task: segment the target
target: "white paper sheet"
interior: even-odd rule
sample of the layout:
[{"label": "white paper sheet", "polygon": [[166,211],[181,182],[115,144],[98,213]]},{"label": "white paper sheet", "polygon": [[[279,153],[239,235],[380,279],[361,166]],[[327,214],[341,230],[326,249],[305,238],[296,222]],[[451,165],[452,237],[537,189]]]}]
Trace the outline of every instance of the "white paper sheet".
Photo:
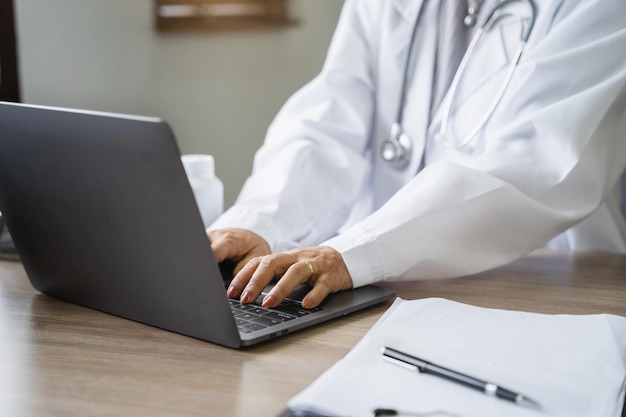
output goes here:
[{"label": "white paper sheet", "polygon": [[[612,315],[548,315],[481,308],[442,299],[428,299],[409,301],[398,299],[350,353],[289,402],[289,408],[295,412],[306,410],[325,415],[353,417],[372,416],[375,408],[391,408],[410,413],[424,413],[441,410],[458,417],[525,417],[542,416],[565,417],[620,417],[626,385],[626,318]],[[431,375],[417,373],[382,359],[381,350],[383,346],[391,347],[465,374],[493,382],[532,398],[541,404],[542,410],[532,410],[482,393]]]}]

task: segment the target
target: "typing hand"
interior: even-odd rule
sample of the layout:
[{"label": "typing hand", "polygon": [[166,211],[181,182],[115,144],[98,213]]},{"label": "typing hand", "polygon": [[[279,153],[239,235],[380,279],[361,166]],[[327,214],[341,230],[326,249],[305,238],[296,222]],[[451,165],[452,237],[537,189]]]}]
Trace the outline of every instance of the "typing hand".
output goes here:
[{"label": "typing hand", "polygon": [[239,270],[229,287],[227,293],[230,298],[240,296],[241,303],[247,303],[255,301],[265,287],[276,278],[281,277],[273,288],[263,299],[262,306],[268,309],[279,304],[299,285],[307,282],[313,287],[302,300],[302,306],[307,309],[317,307],[329,294],[342,290],[352,288],[353,284],[346,266],[341,255],[331,247],[319,247],[296,249],[285,252],[266,255],[253,258]]},{"label": "typing hand", "polygon": [[233,272],[235,275],[252,259],[261,256],[267,255],[271,253],[268,243],[262,237],[251,231],[243,229],[223,229],[212,231],[208,233],[209,238],[211,241],[211,246],[217,262],[220,263],[226,260],[234,261],[235,265]]}]

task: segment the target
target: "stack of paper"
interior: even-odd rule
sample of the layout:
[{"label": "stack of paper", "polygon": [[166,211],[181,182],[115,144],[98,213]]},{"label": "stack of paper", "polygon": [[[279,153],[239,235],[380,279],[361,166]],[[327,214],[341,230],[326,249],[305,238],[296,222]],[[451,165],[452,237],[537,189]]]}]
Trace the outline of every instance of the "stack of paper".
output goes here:
[{"label": "stack of paper", "polygon": [[[376,408],[396,409],[401,414],[418,415],[439,411],[446,413],[433,415],[468,417],[529,417],[538,416],[571,417],[620,417],[626,386],[626,318],[612,315],[548,315],[481,308],[441,299],[406,301],[398,299],[353,350],[304,391],[290,401],[289,408],[297,415],[301,413],[350,417],[371,416]],[[385,345],[456,371],[495,383],[525,395],[540,403],[541,409],[535,410],[502,400],[431,375],[415,372],[384,360],[380,351]]]}]

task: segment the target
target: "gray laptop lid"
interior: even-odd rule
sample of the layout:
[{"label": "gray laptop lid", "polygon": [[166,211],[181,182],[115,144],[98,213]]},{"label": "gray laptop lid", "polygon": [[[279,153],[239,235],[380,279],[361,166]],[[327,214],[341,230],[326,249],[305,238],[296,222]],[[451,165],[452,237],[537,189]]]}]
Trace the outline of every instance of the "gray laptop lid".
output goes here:
[{"label": "gray laptop lid", "polygon": [[173,133],[161,119],[6,103],[0,103],[0,207],[33,288],[54,297],[171,331],[231,347],[251,344],[377,303],[391,297],[394,292],[376,287],[368,287],[329,298],[324,309],[330,317],[312,317],[297,325],[284,324],[267,333],[240,335],[232,315],[223,282],[183,167]]}]

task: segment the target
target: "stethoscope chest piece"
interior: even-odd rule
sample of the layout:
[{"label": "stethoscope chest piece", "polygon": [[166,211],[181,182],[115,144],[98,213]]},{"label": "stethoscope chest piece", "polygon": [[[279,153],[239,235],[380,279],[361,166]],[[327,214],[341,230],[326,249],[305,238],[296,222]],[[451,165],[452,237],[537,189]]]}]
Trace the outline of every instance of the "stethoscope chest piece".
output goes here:
[{"label": "stethoscope chest piece", "polygon": [[407,166],[411,158],[412,148],[412,142],[408,136],[403,132],[399,123],[393,123],[390,135],[382,144],[380,151],[383,160],[396,168],[403,168]]}]

